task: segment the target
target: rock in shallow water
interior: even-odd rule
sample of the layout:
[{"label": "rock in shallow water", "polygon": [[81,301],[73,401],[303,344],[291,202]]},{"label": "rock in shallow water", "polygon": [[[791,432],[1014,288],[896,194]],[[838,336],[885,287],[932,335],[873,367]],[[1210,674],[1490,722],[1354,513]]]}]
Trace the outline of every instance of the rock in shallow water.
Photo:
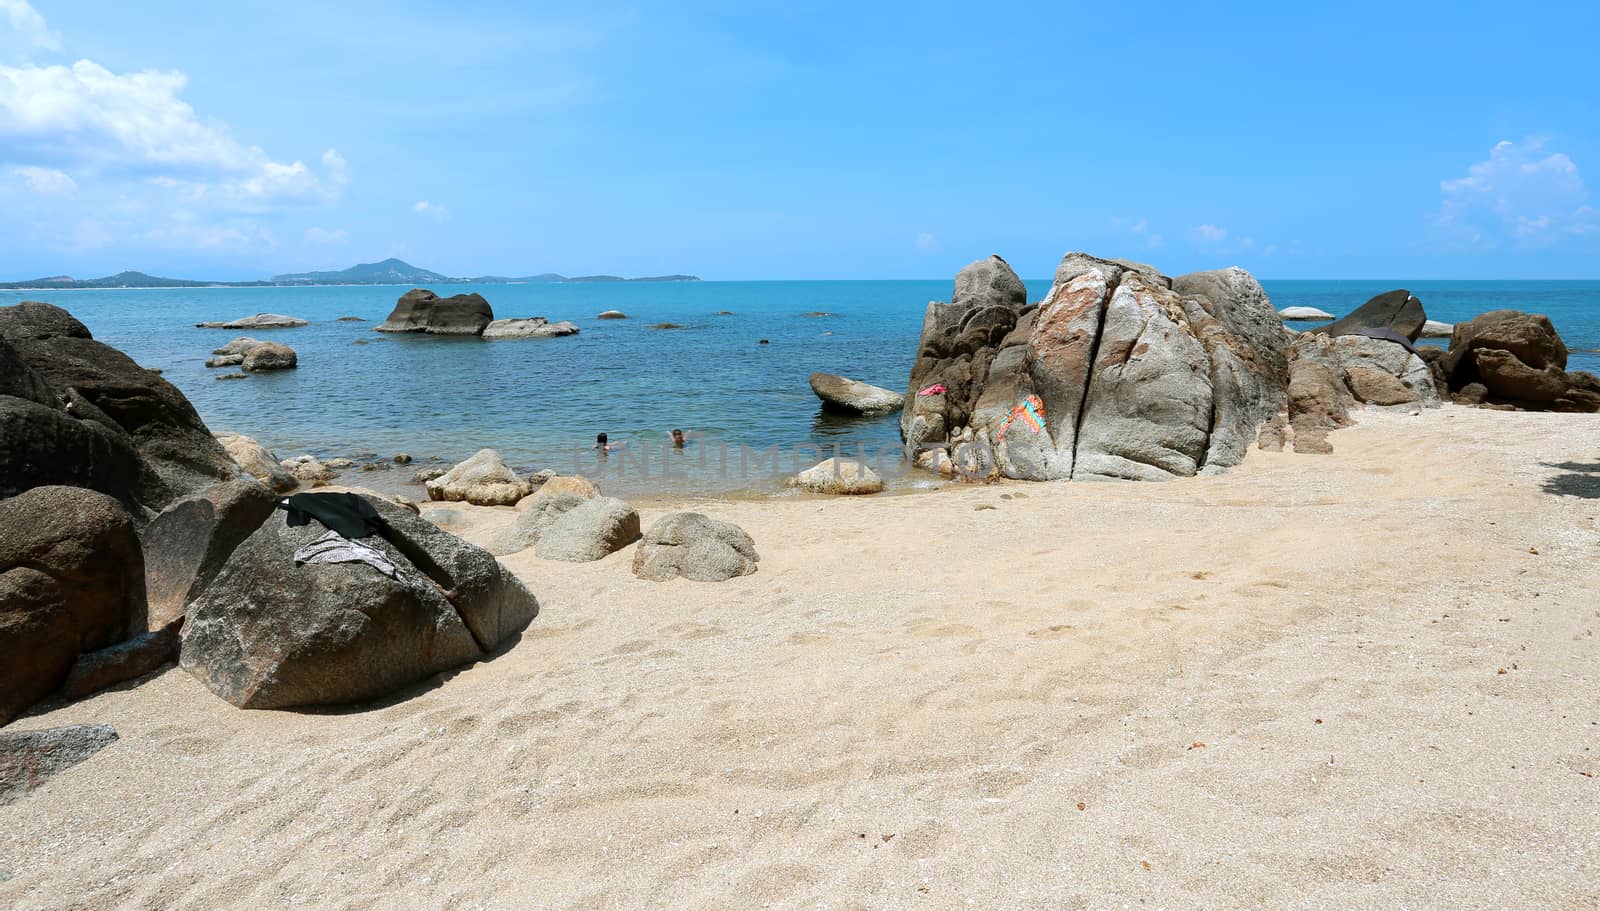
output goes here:
[{"label": "rock in shallow water", "polygon": [[413,289],[400,297],[396,306],[384,322],[375,329],[380,332],[421,333],[437,335],[482,335],[487,326],[495,319],[488,301],[478,294],[459,294],[449,298],[441,298],[431,290]]},{"label": "rock in shallow water", "polygon": [[543,317],[513,318],[495,320],[488,324],[481,336],[486,339],[513,339],[558,337],[578,334],[580,330],[577,325],[569,321],[551,323]]},{"label": "rock in shallow water", "polygon": [[197,324],[197,328],[218,329],[269,329],[302,327],[308,325],[307,320],[278,314],[259,313],[251,316],[224,322],[204,322]]},{"label": "rock in shallow water", "polygon": [[272,342],[265,342],[251,348],[241,361],[241,369],[247,372],[256,372],[276,370],[293,369],[297,367],[297,353],[286,345]]},{"label": "rock in shallow water", "polygon": [[890,414],[900,410],[903,403],[903,396],[890,390],[841,376],[819,372],[812,374],[809,381],[812,390],[822,402],[824,408],[848,414],[871,416]]},{"label": "rock in shallow water", "polygon": [[464,501],[477,505],[512,505],[532,493],[532,485],[522,479],[491,449],[483,449],[436,479],[424,482],[431,500]]}]

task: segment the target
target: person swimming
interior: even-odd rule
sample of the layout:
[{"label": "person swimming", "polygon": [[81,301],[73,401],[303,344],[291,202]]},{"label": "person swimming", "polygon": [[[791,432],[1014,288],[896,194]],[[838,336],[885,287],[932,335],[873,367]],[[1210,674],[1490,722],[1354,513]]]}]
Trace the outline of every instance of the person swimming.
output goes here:
[{"label": "person swimming", "polygon": [[594,447],[602,456],[613,450],[621,448],[624,444],[623,442],[610,443],[605,432],[597,434],[596,443]]},{"label": "person swimming", "polygon": [[671,440],[674,448],[683,448],[686,444],[684,432],[680,429],[675,428],[671,432]]}]

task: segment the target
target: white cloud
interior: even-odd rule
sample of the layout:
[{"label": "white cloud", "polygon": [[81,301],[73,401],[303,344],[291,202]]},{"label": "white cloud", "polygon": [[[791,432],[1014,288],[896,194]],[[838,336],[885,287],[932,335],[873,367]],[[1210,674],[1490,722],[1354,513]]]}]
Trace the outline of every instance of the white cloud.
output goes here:
[{"label": "white cloud", "polygon": [[19,46],[23,51],[35,49],[59,51],[61,47],[59,37],[49,29],[45,20],[26,0],[0,0],[0,48]]},{"label": "white cloud", "polygon": [[330,229],[315,226],[306,228],[305,239],[311,243],[325,245],[336,245],[346,243],[348,239],[348,233],[343,229]]},{"label": "white cloud", "polygon": [[915,240],[915,246],[919,251],[928,252],[935,252],[941,249],[938,239],[930,233],[923,232],[918,234]]},{"label": "white cloud", "polygon": [[1197,226],[1190,231],[1190,237],[1199,242],[1205,244],[1219,245],[1225,241],[1228,235],[1227,230],[1212,224],[1206,223]]},{"label": "white cloud", "polygon": [[1520,143],[1501,141],[1492,148],[1487,159],[1470,166],[1465,177],[1441,181],[1442,204],[1434,223],[1473,245],[1489,247],[1507,239],[1517,247],[1549,246],[1567,237],[1591,234],[1600,222],[1593,207],[1586,204],[1590,194],[1575,162],[1563,152],[1546,152],[1544,139],[1530,138]]},{"label": "white cloud", "polygon": [[1130,229],[1133,234],[1141,236],[1144,240],[1146,246],[1151,249],[1161,248],[1165,242],[1161,234],[1150,231],[1150,227],[1147,219],[1141,218],[1132,225]]},{"label": "white cloud", "polygon": [[74,192],[77,188],[76,182],[67,174],[59,170],[34,166],[18,166],[10,169],[10,173],[25,183],[35,193],[46,196],[61,195]]},{"label": "white cloud", "polygon": [[442,221],[447,217],[448,213],[447,209],[442,205],[437,205],[425,200],[414,203],[413,210],[418,214],[432,218],[437,221]]}]

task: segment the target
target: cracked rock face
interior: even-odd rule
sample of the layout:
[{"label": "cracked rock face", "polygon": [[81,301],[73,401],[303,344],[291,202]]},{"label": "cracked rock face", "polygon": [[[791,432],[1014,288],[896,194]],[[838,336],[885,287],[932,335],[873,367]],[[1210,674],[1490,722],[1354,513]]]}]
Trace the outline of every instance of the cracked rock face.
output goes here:
[{"label": "cracked rock face", "polygon": [[[1034,310],[1012,297],[931,305],[903,428],[908,444],[922,448],[961,427],[970,427],[974,444],[992,452],[999,471],[1007,477],[1034,480],[1106,478],[1161,480],[1239,464],[1261,425],[1278,412],[1285,398],[1287,333],[1258,283],[1243,269],[1228,269],[1168,279],[1149,266],[1070,253],[1064,258],[1049,296]],[[996,257],[970,266],[967,271],[1010,269]],[[989,280],[985,289],[1008,288],[1010,281]],[[922,385],[932,375],[944,389]]]}]

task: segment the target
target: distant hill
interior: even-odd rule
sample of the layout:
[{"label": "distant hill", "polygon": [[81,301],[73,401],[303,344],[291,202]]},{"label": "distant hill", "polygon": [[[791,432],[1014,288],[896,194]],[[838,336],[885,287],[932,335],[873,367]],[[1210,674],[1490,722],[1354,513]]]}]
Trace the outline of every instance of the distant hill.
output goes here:
[{"label": "distant hill", "polygon": [[218,282],[164,278],[129,270],[105,278],[78,280],[64,275],[0,284],[0,290],[245,287],[311,285],[411,285],[415,286],[472,283],[496,284],[517,283],[581,283],[699,281],[697,276],[675,275],[635,278],[601,275],[569,278],[556,273],[545,273],[524,277],[487,276],[472,278],[451,277],[416,267],[396,258],[390,258],[380,262],[360,264],[344,270],[283,274],[266,281]]},{"label": "distant hill", "polygon": [[0,283],[0,289],[14,290],[19,289],[87,289],[212,287],[220,285],[237,286],[253,286],[267,284],[262,282],[226,283],[198,281],[158,277],[135,271],[125,271],[115,275],[102,278],[79,280],[66,276],[59,276],[9,283]]},{"label": "distant hill", "polygon": [[359,264],[344,270],[285,274],[274,276],[272,282],[283,284],[422,284],[459,281],[429,270],[418,268],[396,258],[390,258],[377,263]]}]

